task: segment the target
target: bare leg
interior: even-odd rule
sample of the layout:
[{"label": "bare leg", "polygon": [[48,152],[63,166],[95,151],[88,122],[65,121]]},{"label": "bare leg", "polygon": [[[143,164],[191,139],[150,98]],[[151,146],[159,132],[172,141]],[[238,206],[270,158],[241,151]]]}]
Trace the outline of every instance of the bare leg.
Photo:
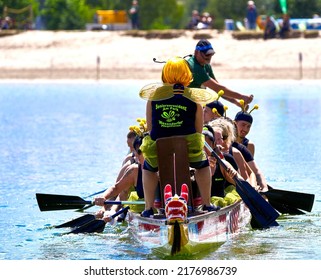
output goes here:
[{"label": "bare leg", "polygon": [[199,188],[200,194],[202,198],[203,204],[205,204],[207,206],[211,205],[211,200],[210,202],[211,196],[211,175],[210,166],[199,169],[196,169],[195,172],[195,179]]},{"label": "bare leg", "polygon": [[143,178],[142,176],[143,182],[144,195],[145,203],[145,209],[149,209],[153,207],[154,203],[155,196],[155,192],[158,184],[158,177],[156,172],[152,172],[144,169],[143,172]]}]

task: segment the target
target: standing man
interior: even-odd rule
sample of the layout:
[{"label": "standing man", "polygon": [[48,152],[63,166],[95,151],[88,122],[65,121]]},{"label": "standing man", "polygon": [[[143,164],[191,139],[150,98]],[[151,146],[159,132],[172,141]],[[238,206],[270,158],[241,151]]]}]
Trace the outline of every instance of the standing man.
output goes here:
[{"label": "standing man", "polygon": [[254,97],[253,95],[247,95],[239,93],[228,88],[220,84],[216,79],[213,72],[212,68],[210,64],[212,56],[215,54],[214,50],[210,42],[206,39],[202,39],[197,43],[194,55],[188,58],[187,60],[193,75],[193,80],[188,87],[193,88],[204,88],[208,87],[216,92],[218,92],[223,89],[224,93],[223,98],[238,106],[240,106],[238,99],[243,99],[246,104],[251,103]]},{"label": "standing man", "polygon": [[138,15],[139,10],[138,1],[134,0],[133,2],[132,0],[132,5],[129,11],[132,25],[132,29],[139,29],[139,13]]},{"label": "standing man", "polygon": [[257,14],[257,10],[254,1],[248,1],[247,11],[246,15],[247,21],[248,29],[252,30],[256,30],[256,24]]}]

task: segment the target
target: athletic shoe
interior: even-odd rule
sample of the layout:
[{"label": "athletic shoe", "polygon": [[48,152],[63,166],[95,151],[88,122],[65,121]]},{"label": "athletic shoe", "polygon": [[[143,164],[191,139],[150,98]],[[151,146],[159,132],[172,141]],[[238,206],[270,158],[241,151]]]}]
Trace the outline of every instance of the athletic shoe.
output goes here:
[{"label": "athletic shoe", "polygon": [[141,213],[142,218],[143,217],[148,217],[146,218],[153,216],[154,214],[154,212],[152,208],[145,210]]}]

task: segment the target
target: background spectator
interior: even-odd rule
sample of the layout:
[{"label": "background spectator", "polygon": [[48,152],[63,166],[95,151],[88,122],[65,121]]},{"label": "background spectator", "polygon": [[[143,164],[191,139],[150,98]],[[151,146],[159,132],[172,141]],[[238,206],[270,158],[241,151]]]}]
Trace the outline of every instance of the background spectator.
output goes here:
[{"label": "background spectator", "polygon": [[266,21],[264,32],[264,40],[269,39],[275,38],[276,36],[276,27],[270,16],[267,16]]},{"label": "background spectator", "polygon": [[0,29],[4,30],[11,29],[12,27],[12,21],[10,17],[8,16],[5,17],[5,18],[1,20],[1,27]]},{"label": "background spectator", "polygon": [[281,24],[281,28],[279,33],[281,38],[287,38],[289,34],[291,28],[290,23],[290,19],[288,14],[283,14],[283,19]]},{"label": "background spectator", "polygon": [[200,22],[200,18],[199,13],[197,10],[193,10],[192,13],[192,15],[187,27],[189,29],[196,29],[199,22]]},{"label": "background spectator", "polygon": [[247,11],[246,15],[247,23],[247,28],[251,30],[255,30],[256,28],[257,10],[254,1],[248,1]]},{"label": "background spectator", "polygon": [[212,23],[213,19],[212,18],[208,12],[204,12],[201,17],[200,21],[197,26],[197,29],[208,29],[212,28]]},{"label": "background spectator", "polygon": [[132,5],[129,11],[130,16],[132,25],[132,29],[139,29],[139,10],[138,1],[134,0],[133,2],[132,0]]}]

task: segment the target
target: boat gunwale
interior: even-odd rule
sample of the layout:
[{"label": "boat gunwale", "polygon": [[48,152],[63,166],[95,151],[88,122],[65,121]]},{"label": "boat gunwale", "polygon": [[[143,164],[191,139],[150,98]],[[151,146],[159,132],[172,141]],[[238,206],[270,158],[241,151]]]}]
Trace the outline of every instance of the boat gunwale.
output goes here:
[{"label": "boat gunwale", "polygon": [[[187,218],[186,222],[182,223],[183,224],[196,223],[200,221],[204,220],[210,217],[214,217],[223,215],[232,210],[239,205],[243,204],[243,200],[238,200],[238,201],[232,204],[222,208],[220,210],[211,212],[207,212],[196,214]],[[140,222],[140,223],[144,223],[157,226],[165,226],[169,225],[167,222],[166,218],[157,219],[153,218],[143,217],[138,214],[139,213],[130,212],[133,218],[133,220],[136,220]]]}]

